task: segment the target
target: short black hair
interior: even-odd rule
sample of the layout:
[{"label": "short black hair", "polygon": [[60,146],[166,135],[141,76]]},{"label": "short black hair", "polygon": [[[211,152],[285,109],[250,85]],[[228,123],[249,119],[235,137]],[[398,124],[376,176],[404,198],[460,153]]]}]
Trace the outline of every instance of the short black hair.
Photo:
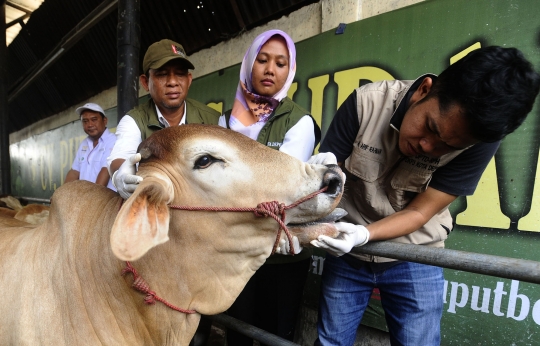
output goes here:
[{"label": "short black hair", "polygon": [[442,113],[452,105],[460,105],[469,124],[471,133],[473,137],[483,142],[494,142],[502,139],[520,126],[532,108],[540,88],[540,77],[531,64],[518,49],[492,46],[472,51],[463,58],[451,65],[441,73],[434,83],[426,99],[437,96]]}]

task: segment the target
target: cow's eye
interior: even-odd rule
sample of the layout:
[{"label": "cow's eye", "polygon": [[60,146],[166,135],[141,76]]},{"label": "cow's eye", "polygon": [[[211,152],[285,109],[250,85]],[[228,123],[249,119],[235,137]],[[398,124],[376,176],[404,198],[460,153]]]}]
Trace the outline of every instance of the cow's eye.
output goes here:
[{"label": "cow's eye", "polygon": [[209,155],[204,155],[197,159],[195,163],[195,169],[204,169],[209,167],[210,165],[218,160],[213,157]]}]

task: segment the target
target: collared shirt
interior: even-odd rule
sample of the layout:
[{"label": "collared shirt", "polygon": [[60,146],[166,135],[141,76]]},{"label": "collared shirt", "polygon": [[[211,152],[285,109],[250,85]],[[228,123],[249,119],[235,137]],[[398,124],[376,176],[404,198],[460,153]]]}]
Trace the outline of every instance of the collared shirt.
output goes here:
[{"label": "collared shirt", "polygon": [[[77,153],[72,165],[72,169],[78,171],[80,180],[86,180],[95,183],[99,173],[103,167],[107,168],[107,158],[110,154],[116,142],[116,136],[106,128],[105,130],[99,139],[95,148],[93,145],[93,141],[90,137],[86,137],[79,146]],[[110,178],[107,187],[115,191],[116,191]]]},{"label": "collared shirt", "polygon": [[[141,132],[133,118],[128,115],[124,115],[120,121],[116,129],[116,143],[112,151],[107,159],[107,164],[109,168],[111,164],[115,159],[122,159],[126,160],[136,153],[138,146],[142,141]],[[159,121],[164,127],[170,127],[170,125],[164,117],[156,105],[156,110]],[[184,125],[186,122],[186,116],[187,106],[184,100],[184,113],[180,122],[179,125]]]}]

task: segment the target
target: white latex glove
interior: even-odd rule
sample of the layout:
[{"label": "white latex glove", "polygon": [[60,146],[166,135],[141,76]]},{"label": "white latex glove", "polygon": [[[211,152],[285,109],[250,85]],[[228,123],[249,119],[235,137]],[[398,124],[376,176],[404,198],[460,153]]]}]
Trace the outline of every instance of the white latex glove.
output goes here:
[{"label": "white latex glove", "polygon": [[[289,242],[287,237],[283,238],[283,236],[280,240],[275,252],[276,254],[289,255],[290,253],[290,247]],[[298,238],[294,235],[292,238],[294,253],[298,254],[302,251],[303,247],[299,244]]]},{"label": "white latex glove", "polygon": [[337,160],[334,154],[330,152],[326,152],[328,153],[321,153],[311,156],[309,160],[306,162],[309,164],[324,164],[322,165],[336,164],[337,166]]},{"label": "white latex glove", "polygon": [[119,168],[113,175],[112,180],[113,184],[122,198],[127,199],[130,197],[135,190],[137,186],[143,179],[142,177],[136,175],[136,165],[141,159],[141,155],[138,153],[125,160]]},{"label": "white latex glove", "polygon": [[345,222],[338,222],[334,224],[340,233],[335,239],[324,235],[320,235],[317,240],[312,240],[311,244],[316,247],[321,248],[338,257],[350,252],[353,247],[365,245],[369,240],[370,234],[366,227]]}]

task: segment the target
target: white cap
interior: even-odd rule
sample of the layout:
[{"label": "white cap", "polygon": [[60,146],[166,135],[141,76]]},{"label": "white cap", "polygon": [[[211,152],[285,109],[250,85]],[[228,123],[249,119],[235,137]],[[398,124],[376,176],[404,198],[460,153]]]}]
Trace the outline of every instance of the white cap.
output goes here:
[{"label": "white cap", "polygon": [[86,110],[90,110],[101,113],[104,117],[105,115],[105,114],[103,110],[98,104],[94,103],[86,103],[86,104],[76,109],[76,111],[81,117],[81,113]]}]

